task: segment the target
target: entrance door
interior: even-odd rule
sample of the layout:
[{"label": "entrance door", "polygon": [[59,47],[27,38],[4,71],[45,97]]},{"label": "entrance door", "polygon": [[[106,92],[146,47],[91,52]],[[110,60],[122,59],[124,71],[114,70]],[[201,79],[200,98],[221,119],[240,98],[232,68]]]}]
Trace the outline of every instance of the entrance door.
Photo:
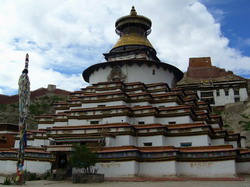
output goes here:
[{"label": "entrance door", "polygon": [[57,157],[57,168],[66,168],[67,164],[67,154],[58,154]]}]

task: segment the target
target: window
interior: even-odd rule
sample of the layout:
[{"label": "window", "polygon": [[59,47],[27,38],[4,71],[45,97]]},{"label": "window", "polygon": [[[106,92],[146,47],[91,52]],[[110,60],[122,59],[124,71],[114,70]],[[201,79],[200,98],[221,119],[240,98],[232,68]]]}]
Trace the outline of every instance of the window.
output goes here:
[{"label": "window", "polygon": [[152,70],[152,75],[155,75],[155,70]]},{"label": "window", "polygon": [[145,141],[144,146],[152,146],[152,142],[146,142]]},{"label": "window", "polygon": [[107,105],[103,104],[101,105],[97,105],[97,107],[105,107]]},{"label": "window", "polygon": [[176,124],[176,121],[169,121],[168,125],[169,124]]},{"label": "window", "polygon": [[239,102],[240,100],[240,98],[234,98],[234,100],[235,102]]},{"label": "window", "polygon": [[215,104],[214,98],[211,98],[204,100],[210,104]]},{"label": "window", "polygon": [[206,92],[201,92],[201,97],[213,97],[213,91],[208,91]]},{"label": "window", "polygon": [[237,96],[239,95],[239,91],[238,90],[234,90],[234,95],[238,95]]},{"label": "window", "polygon": [[184,147],[188,147],[192,146],[192,142],[183,142],[179,144],[181,145],[179,146]]},{"label": "window", "polygon": [[138,124],[145,124],[145,122],[143,121],[138,121]]},{"label": "window", "polygon": [[229,95],[229,91],[227,90],[225,90],[225,95],[228,96]]},{"label": "window", "polygon": [[99,121],[90,121],[90,124],[99,124]]},{"label": "window", "polygon": [[162,105],[160,106],[158,107],[160,108],[164,107],[166,106]]},{"label": "window", "polygon": [[220,94],[219,90],[216,90],[216,95],[219,96],[220,96]]}]

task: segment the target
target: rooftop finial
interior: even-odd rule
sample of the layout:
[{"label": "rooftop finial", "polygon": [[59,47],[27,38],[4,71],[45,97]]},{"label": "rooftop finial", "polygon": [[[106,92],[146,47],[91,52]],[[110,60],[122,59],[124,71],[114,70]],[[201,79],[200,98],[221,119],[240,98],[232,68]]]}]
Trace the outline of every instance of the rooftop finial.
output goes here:
[{"label": "rooftop finial", "polygon": [[130,13],[131,16],[136,16],[137,14],[136,10],[135,9],[133,5]]}]

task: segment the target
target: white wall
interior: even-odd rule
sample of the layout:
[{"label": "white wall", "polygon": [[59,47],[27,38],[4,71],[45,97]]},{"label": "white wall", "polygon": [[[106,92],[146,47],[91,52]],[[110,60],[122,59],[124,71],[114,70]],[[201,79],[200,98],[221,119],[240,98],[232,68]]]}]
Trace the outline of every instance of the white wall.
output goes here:
[{"label": "white wall", "polygon": [[149,106],[151,105],[147,102],[134,102],[136,103],[132,102],[134,103],[129,103],[130,107],[133,107],[137,105],[142,106]]},{"label": "white wall", "polygon": [[212,146],[213,145],[224,145],[225,143],[225,142],[224,138],[221,138],[217,139],[211,139]]},{"label": "white wall", "polygon": [[105,137],[105,147],[111,147],[115,146],[115,138],[111,137]]},{"label": "white wall", "polygon": [[[131,118],[127,116],[113,116],[113,117],[90,119],[87,120],[83,119],[69,119],[68,125],[69,124],[71,126],[85,125],[89,125],[90,123],[90,121],[99,121],[99,124],[116,123],[125,123],[138,124],[139,121],[143,121],[146,123],[144,124],[149,124],[156,123],[156,118],[153,116],[137,117]],[[186,117],[186,119],[189,118],[191,117]]]},{"label": "white wall", "polygon": [[180,105],[175,102],[166,102],[168,103],[164,102],[166,103],[158,103],[152,104],[153,107],[157,107],[161,106],[168,107],[174,106],[178,106]]},{"label": "white wall", "polygon": [[55,114],[61,113],[66,111],[68,110],[57,110],[56,109]]},{"label": "white wall", "polygon": [[114,140],[114,146],[123,146],[132,145],[136,145],[136,138],[130,135],[118,135],[120,136],[116,136]]},{"label": "white wall", "polygon": [[131,118],[131,119],[130,123],[136,125],[138,125],[138,122],[143,121],[146,123],[144,124],[151,124],[155,123],[156,118],[154,117],[156,116],[147,116],[143,117],[137,117]]},{"label": "white wall", "polygon": [[[14,148],[19,148],[19,144],[20,140],[18,139],[16,140],[15,141]],[[33,146],[34,141],[32,140],[27,140],[27,145],[29,146]]]},{"label": "white wall", "polygon": [[50,145],[50,141],[47,139],[34,139],[33,144],[33,146],[46,146]]},{"label": "white wall", "polygon": [[246,148],[246,139],[245,138],[241,138],[241,148]]},{"label": "white wall", "polygon": [[5,175],[9,174],[16,173],[16,167],[17,161],[5,160],[0,160],[0,174],[5,174]]},{"label": "white wall", "polygon": [[104,90],[97,90],[94,92],[99,93],[106,93],[111,92],[122,91],[119,87],[118,89]]},{"label": "white wall", "polygon": [[38,130],[41,129],[45,129],[49,127],[53,127],[55,125],[53,124],[39,124],[38,122]]},{"label": "white wall", "polygon": [[120,122],[125,123],[130,123],[130,118],[126,116],[112,116],[114,117],[104,118],[103,119],[103,124],[110,123],[122,123]]},{"label": "white wall", "polygon": [[216,90],[213,90],[214,94],[215,106],[220,106],[224,105],[228,103],[232,103],[236,102],[234,100],[234,90],[231,88],[228,89],[229,93],[227,97],[225,94],[225,90],[223,89],[219,89],[220,96],[217,96],[216,94]]},{"label": "white wall", "polygon": [[156,135],[158,136],[148,136],[142,137],[144,136],[137,137],[138,141],[138,147],[144,147],[144,143],[148,143],[152,142],[152,146],[164,146],[163,140],[165,137],[161,135]]},{"label": "white wall", "polygon": [[175,121],[176,123],[177,124],[190,123],[194,122],[193,121],[190,116],[179,116],[177,117],[168,117],[156,118],[156,123],[167,124],[171,121]]},{"label": "white wall", "polygon": [[[45,162],[35,161],[25,160],[23,169],[26,170],[30,172],[33,172],[38,174],[42,174],[46,172],[46,171],[51,169],[51,163],[49,162]],[[5,160],[0,160],[0,174],[9,174],[16,173],[16,167],[17,161]]]},{"label": "white wall", "polygon": [[234,160],[228,160],[224,161],[215,161],[195,162],[178,162],[177,165],[177,174],[180,176],[201,177],[235,177],[236,173],[236,165]]},{"label": "white wall", "polygon": [[64,122],[55,122],[53,126],[68,126],[68,121]]},{"label": "white wall", "polygon": [[233,145],[234,148],[238,148],[238,144],[237,141],[227,141],[224,143],[231,145]]},{"label": "white wall", "polygon": [[[154,65],[150,67],[146,65],[139,66],[136,64],[131,65],[133,66],[129,66],[125,64],[121,68],[122,72],[126,75],[126,79],[125,82],[141,82],[147,84],[161,82],[167,83],[171,88],[174,78],[174,73],[167,70],[164,70],[161,66],[159,69]],[[90,84],[94,84],[100,82],[107,81],[107,77],[109,76],[111,69],[110,65],[109,66],[104,68],[99,68],[98,71],[94,71],[90,76],[89,81]],[[155,75],[151,74],[154,69],[155,71]]]},{"label": "white wall", "polygon": [[240,101],[247,101],[248,97],[247,89],[245,88],[241,88],[239,89]]},{"label": "white wall", "polygon": [[213,129],[218,128],[220,128],[219,124],[210,124]]},{"label": "white wall", "polygon": [[[136,117],[133,117],[131,118],[127,116],[112,116],[114,117],[100,118],[96,118],[85,120],[87,119],[69,119],[68,121],[68,125],[72,126],[89,125],[90,123],[90,121],[99,121],[99,124],[116,123],[122,123],[120,122],[126,123],[130,123],[135,125],[138,124],[139,121],[144,121],[146,125],[147,124],[151,124],[155,123],[168,124],[170,120],[171,121],[176,121],[177,124],[188,123],[192,123],[193,121],[190,116],[186,116],[170,117],[159,118],[155,118],[155,116]],[[60,126],[58,125],[52,125],[55,126]]]},{"label": "white wall", "polygon": [[171,137],[167,137],[163,140],[165,140],[164,145],[167,146],[171,146],[180,147],[180,143],[191,142],[192,142],[192,146],[209,146],[210,140],[209,136],[207,135],[195,135],[197,136],[193,135],[194,136],[189,135],[191,136],[183,136]]},{"label": "white wall", "polygon": [[111,101],[109,102],[105,102],[91,103],[83,103],[81,109],[82,107],[84,108],[88,108],[97,107],[99,105],[113,106],[126,105],[127,107],[127,103],[123,101]]},{"label": "white wall", "polygon": [[[248,95],[247,90],[246,88],[240,88],[239,91],[239,95],[234,95],[234,91],[233,88],[230,88],[228,89],[229,93],[226,97],[225,92],[225,90],[223,89],[219,89],[219,96],[217,96],[217,94],[216,89],[210,91],[213,91],[213,93],[215,104],[211,104],[213,105],[218,106],[224,106],[226,104],[231,103],[235,103],[235,99],[233,98],[237,97],[240,98],[240,101],[246,101],[248,99]],[[201,92],[199,89],[197,92],[197,96],[198,95],[200,99],[201,97]]]},{"label": "white wall", "polygon": [[[123,162],[108,162],[98,163],[96,164],[96,168],[99,168],[98,173],[103,174],[105,174],[105,177],[133,177],[137,175],[138,173],[138,163],[135,161],[125,161]],[[73,172],[77,172],[75,171],[73,170]]]},{"label": "white wall", "polygon": [[159,177],[172,176],[176,176],[176,161],[163,161],[161,162],[140,162],[139,165],[139,176],[148,177]]},{"label": "white wall", "polygon": [[24,169],[30,172],[33,172],[38,174],[42,174],[46,172],[46,171],[51,169],[51,163],[49,162],[33,161],[25,161]]},{"label": "white wall", "polygon": [[134,137],[130,135],[119,135],[114,138],[106,138],[106,146],[108,147],[117,146],[121,146],[134,145],[140,147],[144,147],[144,143],[152,143],[152,146],[171,146],[180,147],[180,143],[191,142],[192,142],[192,146],[209,146],[210,142],[210,137],[207,135],[187,136],[170,137],[166,137],[162,135],[148,136],[144,136]]},{"label": "white wall", "polygon": [[68,119],[68,122],[69,126],[74,126],[87,125],[87,120],[83,119]]},{"label": "white wall", "polygon": [[238,174],[248,174],[249,176],[250,172],[250,162],[236,162],[236,170]]}]

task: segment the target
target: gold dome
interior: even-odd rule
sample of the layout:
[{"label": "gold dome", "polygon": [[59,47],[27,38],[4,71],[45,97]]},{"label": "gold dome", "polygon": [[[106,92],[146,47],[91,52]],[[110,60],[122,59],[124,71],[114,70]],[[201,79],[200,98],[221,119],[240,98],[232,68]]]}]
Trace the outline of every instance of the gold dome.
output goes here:
[{"label": "gold dome", "polygon": [[135,33],[131,34],[126,34],[120,37],[120,38],[114,46],[113,48],[122,47],[120,46],[135,45],[141,45],[146,46],[152,48],[153,48],[153,47],[149,41],[145,36],[138,34],[134,34]]},{"label": "gold dome", "polygon": [[123,28],[128,26],[129,25],[135,25],[133,24],[139,25],[145,29],[146,30],[150,29],[152,24],[151,20],[144,16],[140,15],[138,15],[134,7],[134,5],[131,10],[130,15],[124,16],[118,19],[115,24],[116,29],[121,31]]},{"label": "gold dome", "polygon": [[124,16],[118,19],[115,24],[116,28],[116,32],[120,37],[116,44],[114,46],[111,50],[111,51],[116,48],[124,46],[128,46],[135,45],[149,47],[153,49],[155,49],[153,47],[147,38],[147,35],[150,34],[151,28],[151,24],[152,26],[151,20],[143,16],[137,14],[137,13],[134,7],[132,7],[130,14],[131,15]]}]

